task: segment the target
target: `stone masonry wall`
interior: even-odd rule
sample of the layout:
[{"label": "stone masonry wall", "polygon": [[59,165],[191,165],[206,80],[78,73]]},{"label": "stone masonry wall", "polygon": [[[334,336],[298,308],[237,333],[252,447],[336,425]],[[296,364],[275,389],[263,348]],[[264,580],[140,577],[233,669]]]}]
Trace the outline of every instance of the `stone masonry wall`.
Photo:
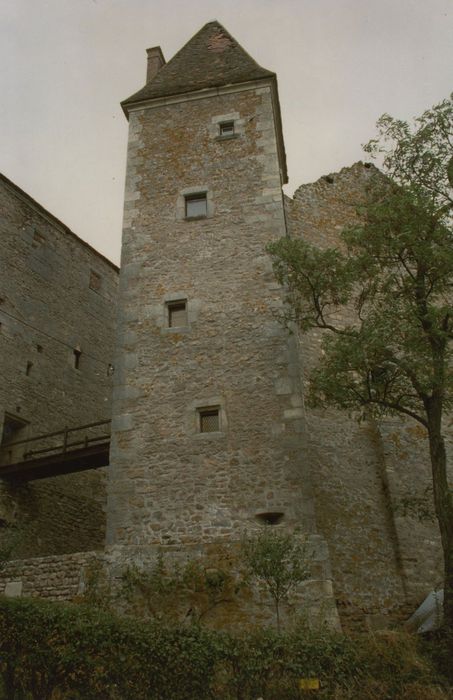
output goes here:
[{"label": "stone masonry wall", "polygon": [[[5,177],[0,182],[1,229],[0,276],[0,435],[6,415],[23,422],[23,427],[10,441],[110,418],[111,380],[109,364],[113,362],[113,341],[116,312],[117,268],[82,241]],[[18,525],[22,532],[20,553],[24,555],[55,554],[103,546],[105,523],[105,469],[33,481],[20,485],[0,484],[0,530],[4,532],[10,524]],[[5,449],[5,434],[1,455],[2,461],[20,461],[23,450],[18,448]],[[81,351],[79,369],[75,368],[74,349]]]},{"label": "stone masonry wall", "polygon": [[[206,626],[222,629],[252,628],[262,625],[275,625],[275,613],[273,601],[265,587],[261,587],[250,581],[244,584],[244,573],[239,544],[232,543],[220,548],[215,545],[194,545],[187,547],[112,547],[103,552],[87,552],[11,561],[0,572],[0,595],[38,597],[61,601],[99,601],[105,606],[112,604],[116,611],[133,612],[142,618],[157,617],[172,621],[202,621]],[[312,534],[306,544],[314,554],[311,561],[311,578],[301,583],[291,594],[289,600],[282,603],[280,612],[283,624],[291,626],[301,621],[338,628],[339,622],[336,607],[333,600],[328,551],[321,537]],[[170,576],[175,576],[175,570],[186,571],[186,583],[183,589],[173,590],[170,596],[149,593],[143,598],[138,591],[145,590],[150,571],[156,571],[158,555],[164,569]],[[225,588],[215,596],[203,589],[203,572],[224,577]],[[135,589],[128,583],[129,599],[124,592],[126,571],[132,571],[141,578],[143,585]],[[187,566],[197,572],[194,579],[190,577]]]},{"label": "stone masonry wall", "polygon": [[[297,351],[272,315],[281,302],[281,291],[274,281],[265,250],[266,243],[284,234],[285,228],[271,89],[260,87],[137,110],[131,113],[121,275],[118,371],[115,375],[114,421],[108,509],[108,543],[113,544],[183,544],[239,539],[244,529],[257,527],[258,513],[281,512],[288,527],[301,526],[304,531],[313,531],[312,492],[301,437],[303,430]],[[208,217],[192,221],[184,217],[184,195],[199,190],[207,192]],[[166,302],[187,298],[189,321],[185,328],[168,328]],[[199,433],[198,407],[220,406],[220,431],[213,433]],[[235,120],[235,138],[217,138],[220,119]]]},{"label": "stone masonry wall", "polygon": [[[379,428],[384,460],[388,495],[394,515],[394,521],[400,549],[408,598],[412,601],[423,600],[428,588],[443,588],[443,558],[440,539],[440,535],[434,513],[434,506],[432,496],[432,479],[427,434],[423,427],[414,421],[393,418],[380,422]],[[446,444],[449,481],[453,484],[453,437],[451,429],[451,416],[445,418],[444,436]]]},{"label": "stone masonry wall", "polygon": [[[326,537],[331,553],[335,593],[344,623],[352,625],[367,618],[371,624],[379,624],[381,613],[390,613],[397,617],[421,602],[429,591],[442,580],[442,560],[437,523],[420,521],[417,517],[403,517],[401,507],[402,499],[409,494],[427,499],[424,490],[431,480],[426,440],[417,424],[396,419],[375,423],[358,423],[337,411],[307,410],[306,415],[313,474],[318,530]],[[356,219],[355,209],[362,199],[369,179],[376,173],[375,167],[357,163],[351,167],[324,177],[314,183],[301,186],[287,203],[287,214],[291,235],[321,247],[338,245],[341,229]],[[301,365],[305,384],[320,354],[321,333],[314,331],[301,337]]]},{"label": "stone masonry wall", "polygon": [[10,561],[0,573],[0,594],[12,597],[36,597],[64,601],[71,601],[84,593],[87,571],[98,563],[102,564],[104,557],[103,552],[87,551],[75,553],[16,560]]}]

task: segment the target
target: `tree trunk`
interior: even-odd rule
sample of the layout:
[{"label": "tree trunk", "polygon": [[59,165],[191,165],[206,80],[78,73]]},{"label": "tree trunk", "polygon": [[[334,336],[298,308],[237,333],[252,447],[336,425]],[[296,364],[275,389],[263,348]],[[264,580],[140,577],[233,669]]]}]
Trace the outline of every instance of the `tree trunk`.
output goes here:
[{"label": "tree trunk", "polygon": [[431,398],[426,405],[426,410],[428,421],[428,432],[433,484],[435,511],[439,526],[444,558],[444,628],[453,633],[453,499],[448,486],[446,466],[446,453],[445,446],[441,431],[442,402],[440,398]]}]

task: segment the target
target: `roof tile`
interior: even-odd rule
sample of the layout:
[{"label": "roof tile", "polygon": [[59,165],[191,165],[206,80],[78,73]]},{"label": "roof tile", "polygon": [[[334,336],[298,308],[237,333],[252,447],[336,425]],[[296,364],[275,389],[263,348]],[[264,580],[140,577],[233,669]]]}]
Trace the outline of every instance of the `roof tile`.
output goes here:
[{"label": "roof tile", "polygon": [[154,78],[140,90],[121,103],[126,112],[128,106],[136,102],[230,84],[235,84],[268,77],[275,77],[274,73],[259,66],[218,21],[213,21],[202,27],[169,62],[162,67]]}]

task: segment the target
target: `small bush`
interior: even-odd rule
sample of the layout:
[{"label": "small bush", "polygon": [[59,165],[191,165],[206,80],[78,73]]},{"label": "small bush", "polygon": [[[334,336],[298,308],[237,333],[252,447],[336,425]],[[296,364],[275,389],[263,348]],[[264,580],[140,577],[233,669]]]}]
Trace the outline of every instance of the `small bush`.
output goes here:
[{"label": "small bush", "polygon": [[264,584],[275,606],[277,629],[280,629],[280,610],[282,602],[287,601],[289,596],[299,583],[309,578],[310,572],[308,564],[308,556],[305,544],[292,534],[278,531],[267,526],[257,535],[244,539],[242,543],[242,555],[250,577],[259,583]]}]

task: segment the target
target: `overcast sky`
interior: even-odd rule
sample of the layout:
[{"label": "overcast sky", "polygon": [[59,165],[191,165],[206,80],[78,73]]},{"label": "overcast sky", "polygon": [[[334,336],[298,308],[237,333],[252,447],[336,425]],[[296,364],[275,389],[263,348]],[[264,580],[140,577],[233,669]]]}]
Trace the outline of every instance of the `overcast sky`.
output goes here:
[{"label": "overcast sky", "polygon": [[167,61],[205,23],[217,18],[260,65],[277,72],[290,180],[287,192],[291,194],[299,185],[362,159],[361,145],[374,135],[376,119],[384,112],[408,120],[453,91],[453,0],[145,0],[0,0],[1,114],[0,140],[1,171],[92,245],[115,262],[119,261],[127,131],[127,122],[118,103],[145,83],[147,47],[160,45]]}]

